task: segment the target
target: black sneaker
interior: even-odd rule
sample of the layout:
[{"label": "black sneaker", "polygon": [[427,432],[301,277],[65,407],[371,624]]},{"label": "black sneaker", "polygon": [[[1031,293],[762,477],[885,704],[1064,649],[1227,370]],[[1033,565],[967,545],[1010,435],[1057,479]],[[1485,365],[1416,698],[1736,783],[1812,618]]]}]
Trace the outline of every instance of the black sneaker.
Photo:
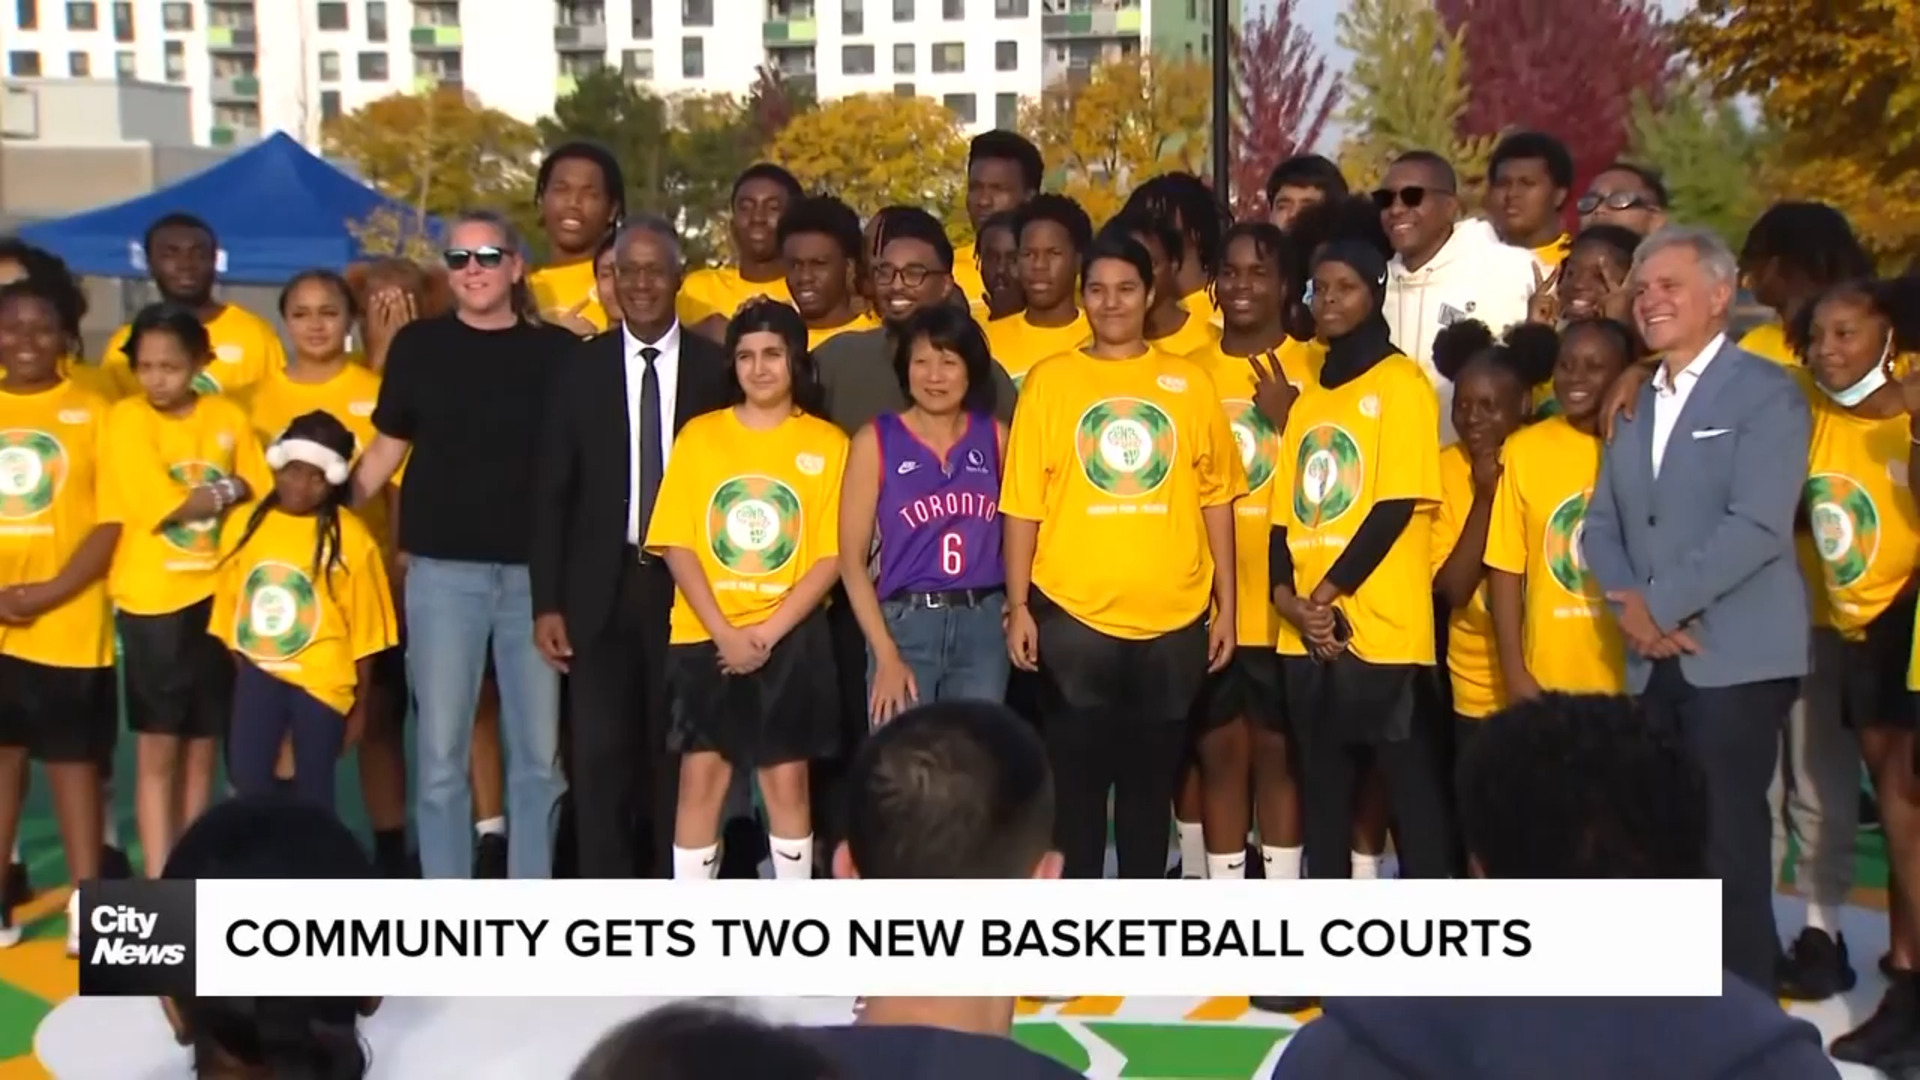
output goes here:
[{"label": "black sneaker", "polygon": [[1823,931],[1809,927],[1802,931],[1786,954],[1781,957],[1776,969],[1776,995],[1794,1001],[1809,1002],[1823,1001],[1851,990],[1856,985],[1857,975],[1851,967],[1844,935],[1833,937]]},{"label": "black sneaker", "polygon": [[1252,1007],[1264,1012],[1289,1015],[1297,1014],[1319,1007],[1320,1002],[1317,997],[1277,997],[1255,996],[1248,999]]},{"label": "black sneaker", "polygon": [[19,862],[11,862],[7,868],[3,882],[0,882],[0,905],[9,908],[26,903],[32,896],[32,886],[26,864]]},{"label": "black sneaker", "polygon": [[104,880],[128,880],[134,877],[130,860],[122,848],[109,845],[102,848],[100,867],[100,878]]},{"label": "black sneaker", "polygon": [[504,879],[508,877],[508,838],[502,834],[487,833],[479,836],[475,849],[473,876],[477,879]]},{"label": "black sneaker", "polygon": [[1920,1015],[1920,993],[1916,992],[1916,978],[1910,973],[1900,973],[1894,979],[1872,1015],[1861,1025],[1835,1039],[1828,1050],[1835,1060],[1856,1064],[1873,1065],[1894,1050],[1904,1048],[1913,1038]]}]

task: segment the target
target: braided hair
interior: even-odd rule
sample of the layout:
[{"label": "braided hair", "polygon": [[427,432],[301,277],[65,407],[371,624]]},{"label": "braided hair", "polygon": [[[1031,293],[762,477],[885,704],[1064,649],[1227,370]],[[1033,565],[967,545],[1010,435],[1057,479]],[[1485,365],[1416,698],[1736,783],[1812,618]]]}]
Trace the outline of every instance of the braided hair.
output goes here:
[{"label": "braided hair", "polygon": [[[330,488],[314,515],[319,520],[311,572],[332,596],[332,571],[345,569],[340,514],[351,496],[349,465],[354,456],[355,438],[342,422],[328,412],[316,410],[295,418],[267,452],[268,463],[276,472],[297,460],[322,468]],[[268,514],[281,507],[277,486],[261,497],[229,559],[238,554],[258,531]],[[294,445],[302,443],[313,444],[339,457],[338,470],[331,465],[322,466],[301,456]]]}]

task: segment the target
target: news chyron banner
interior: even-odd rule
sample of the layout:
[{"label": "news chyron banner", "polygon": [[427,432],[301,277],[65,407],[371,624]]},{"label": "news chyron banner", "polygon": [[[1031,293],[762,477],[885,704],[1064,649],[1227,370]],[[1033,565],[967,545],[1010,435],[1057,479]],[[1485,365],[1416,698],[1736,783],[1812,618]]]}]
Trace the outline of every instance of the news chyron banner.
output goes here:
[{"label": "news chyron banner", "polygon": [[859,881],[205,881],[107,881],[82,886],[80,988],[82,995],[321,996],[325,997],[836,996],[1717,996],[1721,991],[1721,901],[1718,881]]}]

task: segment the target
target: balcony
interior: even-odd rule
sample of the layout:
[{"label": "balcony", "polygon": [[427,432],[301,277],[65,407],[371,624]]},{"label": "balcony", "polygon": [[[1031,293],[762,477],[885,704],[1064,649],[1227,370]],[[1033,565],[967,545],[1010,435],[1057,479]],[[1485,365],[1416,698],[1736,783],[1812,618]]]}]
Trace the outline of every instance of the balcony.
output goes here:
[{"label": "balcony", "polygon": [[773,48],[796,47],[810,47],[816,42],[818,34],[817,21],[810,18],[802,20],[769,20],[763,24],[763,41],[766,46]]},{"label": "balcony", "polygon": [[1141,13],[1138,7],[1113,11],[1098,11],[1063,14],[1047,14],[1043,16],[1042,27],[1043,38],[1050,39],[1137,36],[1141,29]]},{"label": "balcony", "polygon": [[462,86],[462,78],[460,74],[438,75],[431,73],[415,74],[412,83],[412,91],[417,94],[428,93],[442,87],[458,88]]},{"label": "balcony", "polygon": [[260,95],[260,84],[257,76],[248,75],[219,76],[212,79],[210,89],[211,100],[218,102],[258,102]]},{"label": "balcony", "polygon": [[257,49],[257,31],[252,28],[208,27],[207,38],[209,50],[214,52],[251,51]]},{"label": "balcony", "polygon": [[415,52],[445,51],[458,51],[462,45],[462,37],[461,26],[428,26],[412,28],[410,32],[410,45]]},{"label": "balcony", "polygon": [[607,46],[607,33],[604,25],[579,25],[575,26],[555,26],[554,31],[554,45],[557,50],[572,51],[604,52]]},{"label": "balcony", "polygon": [[209,141],[212,146],[223,148],[247,145],[259,141],[262,133],[258,128],[223,125],[214,125],[209,132]]}]

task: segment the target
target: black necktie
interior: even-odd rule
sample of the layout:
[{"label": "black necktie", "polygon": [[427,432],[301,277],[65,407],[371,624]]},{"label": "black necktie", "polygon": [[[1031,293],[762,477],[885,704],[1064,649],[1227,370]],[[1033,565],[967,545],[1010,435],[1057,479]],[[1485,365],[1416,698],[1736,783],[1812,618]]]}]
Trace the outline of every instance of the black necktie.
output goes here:
[{"label": "black necktie", "polygon": [[661,394],[655,362],[660,357],[660,350],[650,345],[639,350],[644,367],[639,405],[639,421],[637,430],[639,471],[637,519],[641,547],[645,545],[647,533],[664,469],[661,429]]}]

